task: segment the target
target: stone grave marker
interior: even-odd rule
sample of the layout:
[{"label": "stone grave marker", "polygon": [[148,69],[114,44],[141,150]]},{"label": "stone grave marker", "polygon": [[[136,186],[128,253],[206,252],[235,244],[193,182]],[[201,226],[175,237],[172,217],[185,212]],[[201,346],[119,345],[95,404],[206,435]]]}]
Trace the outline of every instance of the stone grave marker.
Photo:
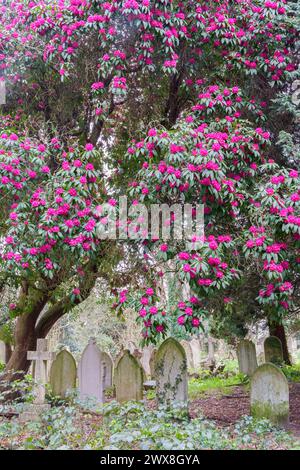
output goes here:
[{"label": "stone grave marker", "polygon": [[46,387],[48,377],[47,368],[47,362],[55,359],[55,354],[48,351],[48,343],[46,339],[38,339],[36,351],[28,351],[27,355],[27,359],[34,362],[34,378],[35,384],[33,392],[34,398],[33,404],[27,405],[24,411],[20,416],[20,421],[23,422],[39,419],[42,412],[47,411],[51,406],[45,403]]},{"label": "stone grave marker", "polygon": [[187,387],[187,363],[185,351],[181,344],[173,338],[169,338],[164,341],[157,351],[155,358],[155,372],[157,401],[168,406],[175,402],[181,402],[184,406],[187,405],[188,392]]},{"label": "stone grave marker", "polygon": [[239,367],[239,371],[243,374],[251,377],[258,366],[257,361],[255,344],[251,341],[247,340],[242,340],[239,344],[237,350],[237,354]]},{"label": "stone grave marker", "polygon": [[4,342],[2,341],[0,341],[0,363],[2,364],[6,364],[6,347]]},{"label": "stone grave marker", "polygon": [[48,376],[47,371],[47,361],[51,361],[55,358],[55,354],[48,351],[47,349],[48,343],[46,339],[37,339],[37,347],[36,351],[28,351],[27,355],[27,359],[34,362],[34,378],[36,385],[34,391],[35,398],[33,403],[43,405],[45,402],[45,395],[46,391],[45,388],[47,381]]},{"label": "stone grave marker", "polygon": [[104,390],[108,388],[112,387],[113,377],[113,363],[112,359],[109,354],[105,353],[106,352],[101,352],[101,368],[103,389]]},{"label": "stone grave marker", "polygon": [[76,388],[76,384],[77,370],[76,363],[71,353],[66,350],[61,350],[57,355],[54,361],[51,366],[50,373],[50,381],[51,389],[54,395],[63,398],[65,398],[68,392],[69,392]]},{"label": "stone grave marker", "polygon": [[199,369],[201,365],[201,345],[199,339],[195,338],[193,338],[189,343],[190,347],[192,352],[194,369]]},{"label": "stone grave marker", "polygon": [[133,400],[134,401],[138,401],[143,399],[143,392],[144,372],[137,358],[135,358],[127,349],[119,360],[116,366],[114,376],[114,382],[116,390],[116,397],[117,401],[122,402]]},{"label": "stone grave marker", "polygon": [[270,362],[277,365],[282,364],[283,360],[283,355],[282,344],[279,338],[278,338],[274,336],[269,336],[264,342],[265,363],[266,362]]},{"label": "stone grave marker", "polygon": [[90,338],[89,342],[82,354],[78,367],[78,375],[79,395],[81,400],[90,399],[96,400],[101,403],[103,402],[103,391],[102,374],[101,353],[96,343],[95,338]]},{"label": "stone grave marker", "polygon": [[155,377],[155,357],[157,352],[157,348],[154,348],[152,352],[151,357],[149,362],[151,377],[151,379],[154,379]]},{"label": "stone grave marker", "polygon": [[278,367],[271,363],[267,363],[258,367],[254,373],[251,380],[250,400],[251,406],[251,415],[257,418],[267,418],[277,425],[284,426],[288,423],[289,417],[289,389],[287,380],[285,376]]},{"label": "stone grave marker", "polygon": [[183,347],[185,351],[187,359],[187,366],[189,370],[193,370],[195,369],[194,362],[193,351],[189,342],[184,340],[179,343],[183,346]]},{"label": "stone grave marker", "polygon": [[5,105],[6,103],[6,84],[4,80],[0,80],[0,105]]},{"label": "stone grave marker", "polygon": [[151,357],[153,350],[153,346],[146,346],[142,351],[142,357],[141,355],[140,361],[144,370],[146,377],[150,378],[151,376],[151,372],[150,363]]}]

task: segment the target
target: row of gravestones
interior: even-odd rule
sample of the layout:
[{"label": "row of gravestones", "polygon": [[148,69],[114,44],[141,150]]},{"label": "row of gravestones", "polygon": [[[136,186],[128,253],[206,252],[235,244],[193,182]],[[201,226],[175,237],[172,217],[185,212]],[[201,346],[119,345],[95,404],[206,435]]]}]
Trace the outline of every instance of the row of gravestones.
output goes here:
[{"label": "row of gravestones", "polygon": [[[199,369],[203,365],[209,363],[208,359],[213,359],[213,355],[211,350],[207,358],[202,358],[203,349],[201,346],[200,340],[198,338],[194,338],[190,341],[183,340],[179,342],[183,347],[185,351],[186,355],[187,363],[188,370],[193,371]],[[148,378],[154,378],[154,357],[157,350],[152,346],[148,346],[144,348],[140,351],[133,341],[128,341],[126,349],[129,350],[131,354],[139,359]],[[214,341],[212,338],[208,338],[208,347],[210,351],[212,348],[210,344]]]},{"label": "row of gravestones", "polygon": [[64,398],[68,392],[76,388],[76,380],[78,375],[79,395],[81,399],[92,397],[101,402],[104,402],[104,393],[106,389],[112,386],[113,362],[111,358],[107,353],[100,351],[96,344],[95,338],[91,338],[81,357],[78,366],[78,372],[75,360],[69,351],[63,350],[58,353],[51,366],[50,373],[50,386],[54,395]]},{"label": "row of gravestones", "polygon": [[[177,402],[187,406],[188,392],[187,360],[184,348],[175,340],[170,338],[163,342],[155,354],[154,363],[154,373],[156,385],[157,402],[170,406]],[[251,413],[258,417],[267,417],[279,424],[284,424],[288,421],[289,407],[289,392],[286,378],[278,367],[271,363],[267,363],[255,369],[252,375],[251,382]],[[93,397],[102,403],[105,388],[112,385],[112,376],[113,366],[111,358],[106,354],[100,352],[93,338],[84,351],[81,358],[78,368],[79,390],[81,398]],[[119,402],[123,402],[131,400],[142,400],[143,396],[145,374],[139,360],[126,350],[116,363],[113,380],[116,391],[116,397]],[[64,396],[68,389],[76,388],[76,364],[74,358],[66,351],[61,351],[52,364],[50,375],[50,382],[55,395]],[[46,377],[45,368],[46,361],[52,359],[53,354],[46,351],[44,340],[38,340],[38,346],[37,351],[28,353],[28,358],[35,361],[34,371],[38,372],[37,377]],[[41,404],[44,394],[42,383],[38,389],[39,398],[36,403]],[[248,349],[244,354],[249,356]],[[252,345],[249,350],[253,350]]]},{"label": "row of gravestones", "polygon": [[[63,350],[56,355],[55,360],[53,354],[47,351],[47,340],[38,340],[37,351],[30,351],[27,358],[33,362],[33,374],[38,384],[36,391],[36,404],[43,405],[45,394],[45,385],[47,381],[47,361],[53,360],[50,371],[50,386],[54,395],[64,398],[69,391],[76,388],[76,381],[78,376],[79,395],[81,399],[93,398],[100,402],[104,402],[104,392],[108,387],[115,386],[116,398],[119,402],[134,400],[142,400],[146,375],[139,360],[126,350],[117,361],[113,372],[113,361],[109,355],[100,351],[96,343],[95,339],[91,338],[81,357],[77,370],[75,359],[68,351]],[[187,403],[187,365],[185,352],[182,346],[175,340],[170,338],[162,344],[158,350],[154,350],[150,361],[153,365],[153,374],[156,380],[157,397],[159,402],[170,404],[174,401]]]},{"label": "row of gravestones", "polygon": [[287,379],[278,366],[283,363],[283,353],[281,341],[276,337],[267,337],[264,343],[265,364],[258,366],[255,346],[252,341],[242,340],[238,346],[237,353],[240,372],[251,377],[250,392],[251,414],[255,417],[261,418],[263,417],[268,418],[276,424],[285,425],[288,423],[289,415],[289,389]]},{"label": "row of gravestones", "polygon": [[[237,350],[237,354],[240,372],[248,376],[252,376],[258,366],[255,344],[251,341],[247,340],[242,340],[239,344]],[[265,363],[272,363],[276,365],[279,365],[283,363],[283,353],[282,344],[279,338],[271,336],[264,341],[264,345]]]}]

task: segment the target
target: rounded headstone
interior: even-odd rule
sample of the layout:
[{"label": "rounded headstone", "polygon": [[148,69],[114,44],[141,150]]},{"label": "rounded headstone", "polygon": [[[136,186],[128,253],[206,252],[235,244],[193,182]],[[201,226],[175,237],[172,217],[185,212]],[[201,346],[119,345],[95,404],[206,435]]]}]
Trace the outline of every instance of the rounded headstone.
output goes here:
[{"label": "rounded headstone", "polygon": [[239,367],[239,371],[243,374],[250,376],[252,375],[258,366],[257,361],[256,350],[255,345],[252,341],[246,340],[242,340],[239,344],[237,350],[237,354]]},{"label": "rounded headstone", "polygon": [[162,343],[157,352],[155,358],[155,377],[157,386],[156,391],[158,403],[162,403],[169,406],[174,402],[180,402],[187,405],[188,390],[187,373],[187,363],[185,351],[181,344],[173,338],[169,338]]},{"label": "rounded headstone", "polygon": [[103,402],[103,391],[102,376],[101,357],[101,353],[98,347],[94,338],[91,338],[88,345],[83,352],[78,368],[79,390],[80,399],[89,399],[87,398],[95,399],[98,401]]},{"label": "rounded headstone", "polygon": [[278,367],[271,363],[267,363],[258,367],[254,373],[251,380],[250,400],[251,404],[251,415],[257,418],[268,418],[275,424],[283,426],[287,424],[289,419],[289,389],[287,380],[285,376]]},{"label": "rounded headstone", "polygon": [[50,383],[51,389],[54,395],[65,399],[67,392],[72,390],[76,388],[76,374],[77,372],[75,359],[73,357],[67,350],[63,350],[57,354],[57,355],[51,366],[50,373]]},{"label": "rounded headstone", "polygon": [[271,363],[280,365],[283,361],[283,355],[282,344],[279,338],[278,338],[274,336],[269,336],[264,342],[265,363],[266,362],[271,362]]},{"label": "rounded headstone", "polygon": [[144,372],[139,362],[129,351],[125,351],[123,355],[119,360],[115,368],[114,378],[114,382],[116,390],[116,397],[117,401],[122,402],[131,401],[138,401],[143,399],[143,392]]}]

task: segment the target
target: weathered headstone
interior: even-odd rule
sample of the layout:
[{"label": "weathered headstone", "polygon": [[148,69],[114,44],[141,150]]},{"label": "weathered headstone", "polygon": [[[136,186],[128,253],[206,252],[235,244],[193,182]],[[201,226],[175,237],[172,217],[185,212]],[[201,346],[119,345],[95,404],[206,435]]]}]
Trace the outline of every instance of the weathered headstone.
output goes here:
[{"label": "weathered headstone", "polygon": [[157,386],[156,391],[157,397],[157,401],[168,406],[175,402],[179,402],[187,406],[188,389],[187,388],[187,363],[185,351],[181,344],[173,338],[169,338],[163,342],[156,353],[155,362],[155,377]]},{"label": "weathered headstone", "polygon": [[119,361],[123,356],[126,349],[124,349],[123,345],[120,350],[116,356],[114,362],[114,368],[116,367]]},{"label": "weathered headstone", "polygon": [[47,346],[48,344],[46,339],[37,339],[37,347],[36,351],[28,351],[27,356],[28,360],[34,361],[34,379],[36,383],[34,390],[34,397],[35,395],[34,404],[45,404],[45,395],[46,391],[45,387],[47,382],[47,361],[51,361],[55,358],[55,354],[47,351]]},{"label": "weathered headstone", "polygon": [[146,346],[142,351],[142,355],[140,359],[142,366],[147,377],[151,377],[151,373],[150,362],[153,349],[153,346]]},{"label": "weathered headstone", "polygon": [[194,369],[199,369],[201,365],[201,347],[200,340],[196,338],[193,338],[189,343],[191,350],[192,350],[193,360]]},{"label": "weathered headstone", "polygon": [[267,363],[258,367],[254,373],[251,380],[251,389],[250,393],[251,409],[251,415],[257,418],[268,418],[275,424],[283,426],[287,424],[289,419],[289,389],[287,380],[285,376],[278,367],[271,363]]},{"label": "weathered headstone", "polygon": [[4,80],[0,80],[0,105],[5,105],[6,103],[6,84]]},{"label": "weathered headstone", "polygon": [[51,389],[54,395],[62,398],[66,397],[67,393],[76,388],[76,382],[77,372],[76,363],[71,353],[66,350],[61,350],[58,354],[51,366],[50,373],[50,381]]},{"label": "weathered headstone", "polygon": [[0,341],[0,362],[1,364],[5,364],[6,362],[6,347],[4,342],[2,341]]},{"label": "weathered headstone", "polygon": [[138,401],[143,399],[143,391],[144,373],[142,368],[137,358],[130,354],[130,352],[126,350],[123,355],[119,360],[116,366],[115,371],[114,378],[114,382],[116,389],[116,397],[117,401],[122,402],[133,400]]},{"label": "weathered headstone", "polygon": [[186,354],[187,360],[187,366],[189,370],[194,370],[195,368],[194,364],[193,351],[189,342],[184,340],[180,342],[180,343],[184,349]]},{"label": "weathered headstone", "polygon": [[81,357],[78,367],[79,395],[82,400],[90,398],[102,403],[103,401],[103,388],[102,377],[101,356],[101,352],[97,346],[95,338],[91,338]]},{"label": "weathered headstone", "polygon": [[248,376],[252,376],[252,375],[258,366],[257,361],[255,344],[251,341],[247,340],[242,340],[239,344],[237,350],[237,354],[239,367],[239,371],[243,374]]},{"label": "weathered headstone", "polygon": [[47,349],[48,343],[46,339],[38,339],[36,351],[28,351],[27,355],[27,359],[34,362],[34,376],[35,384],[33,392],[34,398],[33,404],[26,405],[24,412],[20,416],[20,421],[25,422],[33,420],[39,420],[41,413],[47,411],[51,406],[45,403],[46,385],[48,376],[47,371],[47,361],[54,360],[55,354],[48,351]]},{"label": "weathered headstone", "polygon": [[112,387],[113,369],[113,362],[109,354],[105,353],[106,352],[101,352],[101,381],[103,385],[103,390]]},{"label": "weathered headstone", "polygon": [[215,353],[215,342],[213,338],[209,336],[208,339],[208,349],[207,364],[209,368],[214,369],[216,364]]},{"label": "weathered headstone", "polygon": [[157,348],[154,348],[152,352],[149,364],[150,365],[151,379],[154,379],[155,377],[155,359],[157,351]]},{"label": "weathered headstone", "polygon": [[283,360],[283,355],[282,344],[279,338],[278,338],[274,336],[269,336],[264,342],[265,363],[266,362],[270,362],[278,365],[282,364]]}]

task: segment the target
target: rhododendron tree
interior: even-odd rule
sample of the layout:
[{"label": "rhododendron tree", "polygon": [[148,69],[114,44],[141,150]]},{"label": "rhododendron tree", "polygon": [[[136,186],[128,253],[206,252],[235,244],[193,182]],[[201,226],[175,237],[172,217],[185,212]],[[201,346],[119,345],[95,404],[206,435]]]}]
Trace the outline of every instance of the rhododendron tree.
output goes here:
[{"label": "rhododendron tree", "polygon": [[[178,303],[178,324],[193,334],[209,313],[205,309],[211,298],[216,299],[218,290],[223,297],[230,292],[231,285],[243,275],[243,270],[252,264],[259,277],[261,285],[256,297],[270,324],[280,322],[286,311],[293,307],[292,296],[295,287],[293,281],[299,274],[299,261],[300,221],[299,217],[300,181],[298,171],[281,167],[267,156],[270,134],[259,127],[255,129],[242,115],[249,112],[249,106],[244,102],[238,87],[222,89],[218,86],[211,86],[199,95],[199,101],[193,108],[193,113],[183,117],[172,132],[161,129],[151,129],[144,140],[133,144],[129,150],[129,158],[136,158],[143,163],[136,182],[131,183],[131,190],[141,201],[158,202],[204,203],[205,223],[204,246],[199,250],[184,244],[180,252],[180,244],[166,243],[162,245],[159,241],[152,240],[145,242],[150,250],[154,250],[158,259],[175,259],[177,274],[182,281],[189,284],[196,300],[194,305],[190,305],[191,299]],[[160,322],[161,329],[157,330],[157,311],[143,308],[140,313],[144,323],[144,335],[147,340],[167,333],[164,318]],[[202,316],[199,320],[199,304]]]},{"label": "rhododendron tree", "polygon": [[[59,318],[88,295],[98,275],[108,276],[114,288],[118,261],[132,250],[138,258],[144,249],[144,260],[140,268],[147,278],[163,279],[163,273],[170,264],[179,281],[191,285],[191,295],[176,306],[175,320],[190,333],[198,332],[204,316],[210,314],[212,297],[227,306],[237,301],[230,290],[246,276],[247,271],[256,272],[261,285],[256,297],[269,318],[279,320],[290,306],[297,266],[298,220],[298,175],[287,169],[287,155],[276,142],[281,130],[293,131],[295,114],[286,112],[282,96],[298,72],[297,56],[296,3],[283,1],[245,0],[241,1],[97,0],[0,1],[0,74],[7,84],[7,104],[3,107],[0,125],[0,187],[3,209],[1,220],[3,280],[17,286],[19,294],[8,317],[12,320],[14,349],[8,368],[27,370],[26,351],[35,347],[36,337],[44,337]],[[202,249],[188,249],[181,243],[147,240],[135,243],[100,241],[97,236],[97,225],[107,221],[100,208],[105,201],[114,208],[116,196],[128,189],[133,203],[203,203],[205,207],[205,239]],[[144,339],[155,341],[168,333],[171,320],[157,286],[145,285],[137,301],[138,317],[144,324]],[[130,299],[130,279],[123,276],[119,302],[123,307]],[[274,120],[273,101],[280,112]],[[278,130],[278,118],[283,128]]]}]

